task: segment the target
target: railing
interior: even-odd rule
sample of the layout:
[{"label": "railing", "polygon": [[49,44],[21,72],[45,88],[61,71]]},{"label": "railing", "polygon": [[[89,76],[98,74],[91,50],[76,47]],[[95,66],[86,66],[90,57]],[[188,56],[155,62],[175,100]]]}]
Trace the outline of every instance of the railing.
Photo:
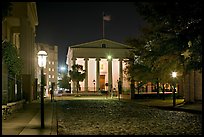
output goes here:
[{"label": "railing", "polygon": [[22,91],[22,82],[21,77],[13,77],[10,75],[8,75],[8,102],[11,103],[9,102],[13,102],[17,101],[22,100],[23,97],[22,94],[23,96]]}]

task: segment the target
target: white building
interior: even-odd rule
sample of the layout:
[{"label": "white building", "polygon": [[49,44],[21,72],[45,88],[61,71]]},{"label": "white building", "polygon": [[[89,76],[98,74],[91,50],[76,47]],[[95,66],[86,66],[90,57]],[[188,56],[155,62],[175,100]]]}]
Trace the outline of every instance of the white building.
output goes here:
[{"label": "white building", "polygon": [[[69,46],[68,51],[66,63],[68,66],[68,70],[70,70],[72,65],[77,64],[82,65],[84,70],[86,70],[86,77],[84,81],[80,83],[81,91],[94,91],[103,90],[110,90],[112,84],[112,88],[116,88],[116,91],[118,86],[116,81],[120,78],[122,80],[123,84],[123,88],[124,90],[129,89],[130,85],[125,76],[123,71],[126,65],[124,61],[128,56],[131,49],[131,47],[117,42],[106,39],[101,39],[95,41],[84,43],[77,45]],[[72,93],[76,91],[72,81],[71,85],[72,89]],[[106,87],[106,83],[108,83],[108,86]]]},{"label": "white building", "polygon": [[47,56],[47,60],[46,66],[44,70],[44,72],[46,83],[46,89],[45,96],[48,97],[50,93],[49,93],[51,86],[52,83],[55,83],[54,90],[55,91],[57,90],[58,74],[58,46],[54,45],[51,45],[43,43],[36,43],[35,50],[36,56],[35,61],[37,66],[35,67],[36,69],[36,77],[38,80],[38,87],[40,87],[41,79],[41,70],[39,66],[38,67],[37,58],[37,54],[40,50],[44,50],[48,55]]}]

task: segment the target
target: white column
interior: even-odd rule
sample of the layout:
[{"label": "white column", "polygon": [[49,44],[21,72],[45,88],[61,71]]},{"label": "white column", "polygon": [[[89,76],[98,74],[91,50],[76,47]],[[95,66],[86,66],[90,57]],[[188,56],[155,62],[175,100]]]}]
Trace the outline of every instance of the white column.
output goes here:
[{"label": "white column", "polygon": [[[71,83],[71,90],[72,88],[71,93],[76,92],[76,85],[72,80]],[[72,59],[72,65],[75,65],[76,63],[76,58],[74,56]]]},{"label": "white column", "polygon": [[86,74],[84,86],[85,87],[85,91],[88,91],[88,61],[89,59],[88,58],[84,58],[85,62],[85,68]]},{"label": "white column", "polygon": [[96,58],[96,91],[99,91],[100,85],[100,58]]},{"label": "white column", "polygon": [[29,63],[28,61],[29,55],[28,55],[30,51],[29,47],[30,47],[29,43],[28,42],[29,37],[28,39],[27,29],[28,29],[26,20],[25,18],[21,18],[21,22],[20,33],[20,54],[24,62],[23,64],[22,71],[23,74],[29,74]]},{"label": "white column", "polygon": [[202,100],[202,72],[201,74],[198,70],[196,71],[195,72],[195,76],[194,76],[195,78],[194,83],[195,81],[194,85],[195,83],[195,90],[194,88],[195,92],[195,100]]},{"label": "white column", "polygon": [[110,59],[108,59],[108,91],[110,91],[112,83],[112,58]]},{"label": "white column", "polygon": [[121,57],[119,60],[119,77],[122,83],[123,83],[123,67],[122,63],[123,59]]}]

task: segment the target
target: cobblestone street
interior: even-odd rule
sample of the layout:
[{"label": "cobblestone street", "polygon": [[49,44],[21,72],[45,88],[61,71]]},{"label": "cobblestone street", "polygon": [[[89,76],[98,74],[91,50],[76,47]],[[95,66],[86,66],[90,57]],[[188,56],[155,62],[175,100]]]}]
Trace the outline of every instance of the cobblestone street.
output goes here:
[{"label": "cobblestone street", "polygon": [[109,99],[102,99],[100,100],[58,100],[57,103],[58,131],[58,135],[202,135],[202,114],[195,114],[179,111],[163,110],[138,104],[136,101],[129,101]]}]

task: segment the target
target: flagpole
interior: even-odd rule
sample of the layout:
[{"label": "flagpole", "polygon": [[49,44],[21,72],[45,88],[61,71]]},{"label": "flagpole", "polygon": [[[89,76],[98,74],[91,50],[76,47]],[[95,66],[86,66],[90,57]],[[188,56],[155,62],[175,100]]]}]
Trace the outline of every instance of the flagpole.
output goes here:
[{"label": "flagpole", "polygon": [[105,36],[104,29],[104,11],[102,15],[103,17],[102,16],[103,24],[103,34],[102,38],[104,39],[104,34]]}]

